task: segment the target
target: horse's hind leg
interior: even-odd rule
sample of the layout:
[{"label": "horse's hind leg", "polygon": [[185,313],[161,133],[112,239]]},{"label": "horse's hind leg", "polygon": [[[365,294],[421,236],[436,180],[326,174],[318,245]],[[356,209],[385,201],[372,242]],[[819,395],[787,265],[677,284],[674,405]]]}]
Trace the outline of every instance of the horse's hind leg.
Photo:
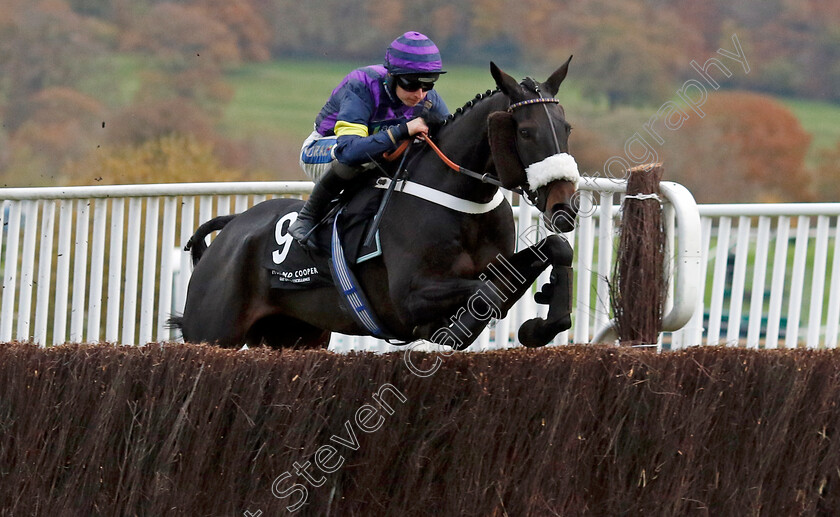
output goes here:
[{"label": "horse's hind leg", "polygon": [[246,338],[246,344],[253,346],[265,345],[275,349],[284,348],[310,349],[315,348],[327,348],[330,340],[330,332],[289,317],[280,315],[272,315],[263,318],[254,323],[248,331]]},{"label": "horse's hind leg", "polygon": [[191,343],[208,343],[226,347],[238,347],[245,343],[245,335],[236,318],[225,312],[218,312],[209,317],[205,314],[203,318],[181,318],[181,329],[184,341]]}]

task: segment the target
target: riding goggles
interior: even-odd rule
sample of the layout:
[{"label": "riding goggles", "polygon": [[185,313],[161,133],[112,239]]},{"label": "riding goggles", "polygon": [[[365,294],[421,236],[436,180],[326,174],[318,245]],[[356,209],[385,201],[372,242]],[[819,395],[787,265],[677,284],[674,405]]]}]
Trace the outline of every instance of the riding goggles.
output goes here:
[{"label": "riding goggles", "polygon": [[396,84],[404,90],[408,92],[415,92],[421,89],[426,92],[433,90],[435,81],[438,79],[438,74],[427,76],[429,75],[424,76],[411,74],[412,75],[399,75],[395,77]]}]

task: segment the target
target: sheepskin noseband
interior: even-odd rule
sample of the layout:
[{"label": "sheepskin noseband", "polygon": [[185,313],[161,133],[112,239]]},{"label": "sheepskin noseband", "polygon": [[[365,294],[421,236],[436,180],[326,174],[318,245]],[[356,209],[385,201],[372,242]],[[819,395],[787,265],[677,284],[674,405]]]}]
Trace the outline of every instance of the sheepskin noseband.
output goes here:
[{"label": "sheepskin noseband", "polygon": [[580,175],[577,164],[572,156],[567,153],[559,153],[532,164],[525,169],[529,186],[531,190],[535,190],[552,182],[558,180],[565,180],[573,182],[576,190],[580,181]]}]

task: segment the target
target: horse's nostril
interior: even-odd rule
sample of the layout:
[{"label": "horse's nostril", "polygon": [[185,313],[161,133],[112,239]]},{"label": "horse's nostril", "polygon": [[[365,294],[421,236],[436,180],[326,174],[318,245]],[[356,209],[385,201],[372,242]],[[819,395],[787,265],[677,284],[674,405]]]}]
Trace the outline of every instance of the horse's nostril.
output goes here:
[{"label": "horse's nostril", "polygon": [[567,203],[558,203],[552,206],[551,217],[551,224],[557,229],[562,232],[568,232],[575,228],[576,211]]}]

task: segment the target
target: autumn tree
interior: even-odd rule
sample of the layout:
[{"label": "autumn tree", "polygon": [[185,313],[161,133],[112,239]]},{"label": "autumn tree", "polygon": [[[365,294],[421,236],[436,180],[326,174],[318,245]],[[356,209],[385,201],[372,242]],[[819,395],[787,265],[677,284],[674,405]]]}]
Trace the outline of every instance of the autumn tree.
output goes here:
[{"label": "autumn tree", "polygon": [[586,4],[586,10],[580,3],[576,5],[579,12],[569,18],[569,23],[577,26],[577,32],[583,35],[578,53],[582,56],[576,63],[577,76],[586,84],[586,94],[591,97],[605,97],[611,108],[619,104],[640,104],[660,102],[673,91],[674,78],[680,67],[687,67],[689,62],[685,49],[695,45],[694,36],[684,30],[680,20],[667,10],[651,9],[640,3],[618,3],[606,0]]},{"label": "autumn tree", "polygon": [[140,145],[147,141],[170,135],[187,135],[206,140],[212,139],[215,135],[214,120],[194,103],[183,99],[171,98],[169,99],[151,99],[136,103],[116,111],[109,119],[107,127],[108,143],[119,144]]},{"label": "autumn tree", "polygon": [[102,124],[104,108],[101,103],[82,91],[95,91],[105,80],[107,50],[103,33],[94,21],[76,14],[64,0],[45,0],[33,2],[8,0],[0,14],[0,113],[3,125],[0,141],[0,165],[3,185],[42,185],[54,183],[62,163],[69,157],[81,155],[101,135],[96,132],[97,124]]},{"label": "autumn tree", "polygon": [[235,37],[238,49],[242,58],[249,61],[264,61],[270,58],[270,49],[271,33],[268,25],[251,0],[240,0],[236,1],[224,0],[192,0],[191,5],[201,9],[204,15],[225,26],[230,33]]},{"label": "autumn tree", "polygon": [[676,0],[666,3],[665,9],[669,7],[677,13],[682,23],[693,33],[697,35],[696,46],[689,49],[692,56],[697,56],[715,52],[719,46],[721,40],[730,36],[729,34],[723,35],[723,20],[726,16],[725,7],[727,0],[709,0],[701,2],[694,0]]},{"label": "autumn tree", "polygon": [[605,162],[612,156],[620,155],[622,151],[621,146],[611,144],[605,136],[588,128],[585,121],[581,120],[581,123],[577,124],[569,140],[569,151],[574,157],[581,172],[588,175],[600,174],[604,167]]},{"label": "autumn tree", "polygon": [[212,142],[182,135],[171,135],[149,140],[139,146],[131,145],[109,145],[90,153],[83,158],[68,163],[63,172],[63,184],[117,184],[228,181],[251,179],[243,171],[227,168],[218,159]]},{"label": "autumn tree", "polygon": [[32,110],[29,117],[17,130],[11,139],[12,161],[20,166],[28,162],[30,167],[36,166],[25,175],[27,184],[49,184],[57,178],[61,167],[65,160],[81,156],[104,141],[104,133],[101,125],[104,118],[105,109],[98,101],[75,90],[61,87],[46,88],[31,97]]},{"label": "autumn tree", "polygon": [[[147,55],[149,66],[140,73],[140,87],[130,105],[117,108],[109,119],[107,130],[107,143],[112,146],[139,146],[169,138],[183,138],[205,142],[213,148],[224,140],[217,132],[215,125],[233,94],[233,90],[224,79],[223,72],[241,61],[240,43],[246,45],[254,57],[265,57],[264,48],[260,50],[259,37],[244,42],[227,26],[208,13],[215,4],[208,0],[185,5],[170,3],[157,3],[124,33],[121,40],[121,49]],[[228,14],[239,16],[230,22],[235,25],[249,16],[232,6]]]},{"label": "autumn tree", "polygon": [[[349,2],[342,0],[322,0],[318,2],[318,8],[313,13],[313,4],[296,0],[262,0],[264,14],[271,28],[272,40],[272,53],[276,56],[298,55],[337,58],[362,58],[370,59],[384,54],[385,46],[397,35],[383,34],[375,30],[376,24],[371,23],[370,16],[363,2]],[[408,5],[403,3],[397,7],[403,9]]]},{"label": "autumn tree", "polygon": [[702,109],[705,116],[701,118],[694,112],[681,129],[677,130],[673,146],[666,146],[666,161],[675,165],[668,168],[676,180],[684,183],[701,202],[761,202],[806,201],[810,199],[810,177],[803,162],[811,141],[811,135],[804,130],[796,117],[782,104],[768,96],[740,91],[711,93]]},{"label": "autumn tree", "polygon": [[272,37],[271,51],[275,57],[304,56],[337,59],[364,59],[359,65],[381,62],[386,46],[403,31],[414,30],[428,34],[443,51],[444,62],[452,62],[452,50],[466,48],[465,42],[471,35],[471,0],[454,0],[444,3],[434,0],[416,0],[410,3],[391,0],[366,0],[355,2],[340,0],[321,0],[314,9],[313,4],[294,0],[254,0],[269,24]]},{"label": "autumn tree", "polygon": [[211,18],[199,7],[163,3],[155,6],[134,28],[125,35],[121,45],[124,50],[146,52],[155,58],[156,67],[146,72],[137,100],[141,102],[164,99],[178,99],[194,102],[206,110],[212,110],[218,114],[223,106],[231,99],[232,91],[223,80],[222,73],[225,68],[239,63],[241,58],[236,36],[224,25]]},{"label": "autumn tree", "polygon": [[19,4],[14,2],[0,18],[0,100],[5,106],[3,113],[7,131],[14,132],[25,122],[36,101],[33,96],[48,88],[55,87],[79,88],[81,84],[102,77],[104,46],[98,38],[94,25],[88,20],[75,14],[63,0],[46,0]]}]

